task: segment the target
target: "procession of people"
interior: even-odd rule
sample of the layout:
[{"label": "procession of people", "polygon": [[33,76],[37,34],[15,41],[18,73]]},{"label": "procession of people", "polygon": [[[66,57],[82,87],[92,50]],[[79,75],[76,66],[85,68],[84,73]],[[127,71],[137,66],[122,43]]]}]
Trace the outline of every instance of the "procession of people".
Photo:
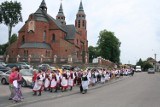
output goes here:
[{"label": "procession of people", "polygon": [[[111,76],[112,76],[111,72],[110,72],[105,69],[98,69],[78,70],[78,71],[73,68],[69,70],[65,69],[61,72],[58,70],[51,70],[49,69],[45,71],[41,70],[37,71],[34,72],[33,79],[33,85],[34,83],[33,90],[33,95],[37,95],[38,91],[39,92],[38,96],[41,96],[42,90],[47,91],[54,92],[52,91],[56,92],[60,90],[62,92],[64,92],[68,90],[72,91],[75,86],[79,86],[80,90],[81,93],[83,94],[87,93],[88,88],[90,85],[93,86],[97,84],[95,83],[104,83],[110,80]],[[36,77],[36,81],[35,79]],[[38,73],[35,73],[36,72]]]},{"label": "procession of people", "polygon": [[[132,76],[134,73],[135,72],[132,73],[130,69],[109,69],[111,70],[101,68],[97,68],[82,70],[77,70],[73,68],[69,69],[64,69],[61,71],[57,69],[58,70],[50,70],[52,69],[42,70],[43,69],[37,70],[36,69],[33,71],[32,82],[32,86],[33,96],[41,96],[44,91],[47,91],[52,93],[55,92],[64,92],[71,91],[75,88],[73,87],[79,87],[79,89],[82,94],[86,94],[89,88],[90,87],[94,86],[97,84],[103,84],[107,82],[112,78],[120,76],[122,72],[123,73],[126,74],[126,72],[130,72]],[[18,68],[12,68],[11,73],[9,76],[9,86],[11,94],[9,98],[9,100],[13,100],[14,102],[18,102],[23,100],[24,98],[22,94],[21,87],[22,76],[21,75]]]}]

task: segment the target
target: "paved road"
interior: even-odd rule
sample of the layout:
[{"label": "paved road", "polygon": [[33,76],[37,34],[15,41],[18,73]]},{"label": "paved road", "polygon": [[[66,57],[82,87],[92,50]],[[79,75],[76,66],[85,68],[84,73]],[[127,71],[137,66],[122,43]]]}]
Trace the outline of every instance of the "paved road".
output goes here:
[{"label": "paved road", "polygon": [[153,74],[141,73],[137,73],[132,77],[130,77],[123,80],[110,85],[106,85],[103,87],[97,89],[91,90],[86,94],[85,95],[81,94],[73,94],[73,95],[55,99],[52,99],[48,101],[44,101],[28,104],[24,105],[20,105],[20,107],[83,107],[81,106],[88,107],[160,107],[160,73]]}]

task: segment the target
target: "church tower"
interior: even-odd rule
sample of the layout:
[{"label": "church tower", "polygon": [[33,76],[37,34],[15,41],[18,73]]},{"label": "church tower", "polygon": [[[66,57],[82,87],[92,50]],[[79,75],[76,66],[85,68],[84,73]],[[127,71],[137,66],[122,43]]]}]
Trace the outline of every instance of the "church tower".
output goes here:
[{"label": "church tower", "polygon": [[63,12],[62,3],[62,1],[60,5],[59,11],[56,17],[56,20],[60,21],[62,25],[66,25],[65,17]]},{"label": "church tower", "polygon": [[82,61],[85,62],[85,58],[88,57],[88,48],[87,33],[87,29],[86,31],[87,27],[86,29],[87,26],[86,15],[83,8],[82,0],[80,2],[78,13],[76,15],[75,26],[81,37],[81,48],[80,48],[82,56]]},{"label": "church tower", "polygon": [[41,10],[47,13],[47,7],[45,1],[46,0],[44,0],[41,2],[40,9],[43,9]]},{"label": "church tower", "polygon": [[78,14],[77,12],[76,18],[75,25],[77,29],[85,29],[86,31],[86,17],[85,13],[83,9],[82,1],[81,0],[79,7]]}]

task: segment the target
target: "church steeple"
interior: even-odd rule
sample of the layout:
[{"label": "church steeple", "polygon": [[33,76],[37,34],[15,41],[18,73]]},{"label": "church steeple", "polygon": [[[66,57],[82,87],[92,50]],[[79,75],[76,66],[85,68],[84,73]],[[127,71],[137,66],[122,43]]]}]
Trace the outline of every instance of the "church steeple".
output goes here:
[{"label": "church steeple", "polygon": [[61,2],[58,14],[57,13],[56,19],[60,21],[61,23],[65,25],[66,24],[65,17],[63,11],[62,2]]},{"label": "church steeple", "polygon": [[80,3],[78,12],[76,16],[76,19],[75,24],[76,28],[79,28],[86,29],[86,17],[83,7],[82,0],[80,2]]},{"label": "church steeple", "polygon": [[40,8],[45,12],[47,12],[47,7],[45,1],[46,0],[42,0],[41,5],[38,7]]},{"label": "church steeple", "polygon": [[84,12],[83,7],[82,0],[81,1],[79,7],[79,12]]}]

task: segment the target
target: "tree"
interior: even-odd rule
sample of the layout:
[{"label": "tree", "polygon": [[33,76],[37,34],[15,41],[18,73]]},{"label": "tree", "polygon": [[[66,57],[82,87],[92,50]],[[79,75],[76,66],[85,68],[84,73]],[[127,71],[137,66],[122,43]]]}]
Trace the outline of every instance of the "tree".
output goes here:
[{"label": "tree", "polygon": [[143,62],[141,58],[140,58],[138,62],[135,64],[138,65],[142,66],[143,64]]},{"label": "tree", "polygon": [[0,23],[2,23],[2,16],[1,5],[0,6]]},{"label": "tree", "polygon": [[[8,41],[7,43],[0,45],[0,55],[4,55],[5,51],[6,53],[7,48],[9,45]],[[17,34],[14,33],[11,37],[10,42],[11,45],[13,43],[18,39]]]},{"label": "tree", "polygon": [[100,32],[99,39],[97,43],[100,54],[100,56],[111,61],[115,63],[119,63],[120,61],[120,44],[121,44],[118,38],[115,37],[113,32],[107,31],[108,30],[104,30]]},{"label": "tree", "polygon": [[88,51],[89,49],[89,61],[91,64],[93,59],[98,57],[99,55],[99,51],[97,47],[89,46]]},{"label": "tree", "polygon": [[153,65],[146,61],[144,61],[142,65],[143,71],[147,71],[149,68],[153,68]]},{"label": "tree", "polygon": [[10,1],[11,2],[6,1],[4,2],[0,5],[1,13],[2,15],[0,17],[2,18],[0,18],[1,20],[0,21],[9,27],[8,28],[9,33],[8,31],[9,36],[8,40],[9,42],[9,46],[10,44],[10,40],[12,31],[12,27],[14,27],[17,23],[18,25],[18,22],[22,21],[21,9],[22,11],[21,4],[19,2],[15,1],[14,2]]},{"label": "tree", "polygon": [[17,37],[18,39],[17,34],[14,33],[11,37],[10,42],[10,44],[14,43],[17,39]]}]

